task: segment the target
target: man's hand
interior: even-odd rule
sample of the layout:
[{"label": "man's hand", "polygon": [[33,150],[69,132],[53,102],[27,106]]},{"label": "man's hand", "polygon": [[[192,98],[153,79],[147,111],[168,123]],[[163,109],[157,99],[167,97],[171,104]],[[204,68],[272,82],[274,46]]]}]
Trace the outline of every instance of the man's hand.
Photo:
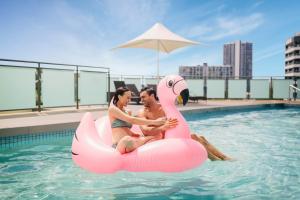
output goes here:
[{"label": "man's hand", "polygon": [[169,118],[169,120],[168,118],[163,126],[161,126],[161,128],[164,132],[165,131],[175,127],[178,125],[178,120],[175,118]]},{"label": "man's hand", "polygon": [[157,126],[161,126],[165,124],[167,121],[168,120],[164,117],[160,117],[162,118],[158,118],[155,120],[154,121],[153,125]]}]

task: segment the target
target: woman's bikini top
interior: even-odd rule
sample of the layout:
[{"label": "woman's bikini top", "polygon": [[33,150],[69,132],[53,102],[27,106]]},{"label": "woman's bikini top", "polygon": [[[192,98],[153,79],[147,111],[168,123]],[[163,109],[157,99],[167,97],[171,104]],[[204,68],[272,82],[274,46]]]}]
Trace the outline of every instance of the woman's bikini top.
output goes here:
[{"label": "woman's bikini top", "polygon": [[[119,119],[115,119],[111,124],[111,128],[116,128],[123,127],[132,128],[132,124],[129,123],[125,121]],[[126,113],[128,112],[124,111],[122,111]]]},{"label": "woman's bikini top", "polygon": [[112,122],[111,127],[112,128],[126,127],[131,128],[132,126],[133,125],[125,121],[118,119],[116,119]]}]

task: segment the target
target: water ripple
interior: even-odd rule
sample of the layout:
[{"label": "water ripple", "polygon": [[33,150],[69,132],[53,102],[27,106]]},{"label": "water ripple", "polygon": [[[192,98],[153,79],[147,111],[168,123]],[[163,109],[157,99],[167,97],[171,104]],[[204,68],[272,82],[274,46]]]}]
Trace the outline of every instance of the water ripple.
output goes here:
[{"label": "water ripple", "polygon": [[59,143],[51,141],[46,144],[34,144],[13,150],[5,150],[0,153],[0,179],[1,199],[123,199],[237,199],[300,199],[300,147],[299,143],[300,135],[299,123],[300,119],[300,109],[257,109],[243,111],[207,113],[195,113],[188,115],[187,119],[192,131],[205,136],[208,140],[226,154],[237,160],[233,162],[208,161],[198,168],[181,173],[138,173],[120,172],[110,175],[96,175],[85,171],[74,165],[71,159],[70,148],[71,138],[67,137]]}]

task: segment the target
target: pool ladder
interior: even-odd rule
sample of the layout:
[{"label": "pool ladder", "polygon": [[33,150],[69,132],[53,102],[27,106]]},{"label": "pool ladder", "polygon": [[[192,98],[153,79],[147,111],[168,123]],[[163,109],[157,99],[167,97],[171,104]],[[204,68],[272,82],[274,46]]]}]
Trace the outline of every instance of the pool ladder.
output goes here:
[{"label": "pool ladder", "polygon": [[296,87],[293,85],[289,85],[289,101],[291,101],[291,90],[293,89],[295,93],[297,91],[295,90],[300,91],[300,89]]}]

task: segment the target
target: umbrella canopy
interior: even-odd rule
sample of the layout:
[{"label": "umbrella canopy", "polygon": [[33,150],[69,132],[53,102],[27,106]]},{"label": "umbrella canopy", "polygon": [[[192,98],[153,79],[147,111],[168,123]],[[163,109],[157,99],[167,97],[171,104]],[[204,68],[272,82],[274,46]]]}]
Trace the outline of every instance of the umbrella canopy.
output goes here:
[{"label": "umbrella canopy", "polygon": [[174,33],[167,29],[164,25],[160,23],[157,23],[153,26],[147,31],[134,39],[127,42],[115,48],[145,48],[152,49],[158,51],[157,73],[157,77],[159,78],[159,54],[160,50],[162,52],[169,53],[174,50],[183,47],[191,45],[195,45],[199,43],[186,39]]}]

